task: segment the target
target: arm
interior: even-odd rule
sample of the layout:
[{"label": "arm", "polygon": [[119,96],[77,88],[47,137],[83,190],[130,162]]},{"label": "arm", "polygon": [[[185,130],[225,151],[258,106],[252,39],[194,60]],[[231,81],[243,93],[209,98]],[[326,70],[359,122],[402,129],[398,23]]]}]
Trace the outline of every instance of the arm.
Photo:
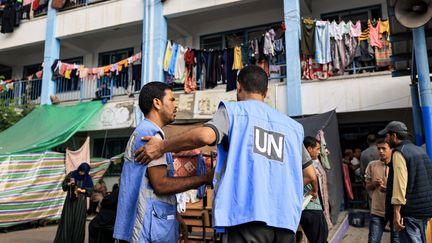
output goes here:
[{"label": "arm", "polygon": [[216,139],[216,133],[212,128],[208,127],[199,127],[191,130],[185,133],[179,135],[171,139],[162,140],[158,138],[154,137],[146,136],[141,139],[148,140],[147,144],[138,149],[135,153],[135,160],[146,164],[153,160],[161,157],[164,153],[169,152],[176,152],[198,148],[214,143]]},{"label": "arm", "polygon": [[151,185],[152,185],[154,190],[157,195],[165,195],[178,193],[186,191],[192,189],[196,188],[204,184],[211,184],[213,177],[213,170],[209,172],[202,176],[180,177],[167,177],[167,170],[166,166],[155,166],[148,168],[148,173]]},{"label": "arm", "polygon": [[310,184],[312,185],[312,189],[311,194],[315,199],[318,194],[318,181],[316,173],[314,166],[313,167],[311,163],[310,165],[303,169],[303,181],[304,185]]},{"label": "arm", "polygon": [[394,170],[393,187],[391,202],[393,206],[394,213],[393,218],[393,223],[396,230],[399,231],[405,227],[401,221],[401,217],[400,212],[401,206],[406,204],[406,190],[408,178],[408,174],[406,165],[406,161],[402,154],[397,151],[393,153],[393,166]]},{"label": "arm", "polygon": [[62,188],[64,192],[65,190],[65,192],[69,190],[70,188],[70,179],[72,175],[72,172],[70,172],[65,178],[62,183]]},{"label": "arm", "polygon": [[372,173],[370,164],[366,167],[365,174],[366,190],[371,191],[375,190],[376,188],[375,184],[376,183],[372,182]]}]

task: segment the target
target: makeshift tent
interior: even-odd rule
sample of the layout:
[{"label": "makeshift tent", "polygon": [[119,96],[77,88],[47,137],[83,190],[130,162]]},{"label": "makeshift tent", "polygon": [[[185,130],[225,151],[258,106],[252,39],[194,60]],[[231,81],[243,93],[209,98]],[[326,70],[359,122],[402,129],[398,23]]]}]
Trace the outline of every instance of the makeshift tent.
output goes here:
[{"label": "makeshift tent", "polygon": [[[65,176],[65,155],[61,153],[49,152],[14,155],[0,155],[0,228],[37,220],[42,219],[59,219],[61,215],[63,205],[66,195],[61,186]],[[95,183],[102,177],[109,166],[110,161],[105,159],[93,158],[90,163],[91,167],[91,175]]]},{"label": "makeshift tent", "polygon": [[101,102],[84,102],[71,106],[65,106],[43,105],[38,107],[33,111],[17,123],[0,134],[0,155],[23,153],[41,152],[45,151],[65,142],[87,122],[102,106]]},{"label": "makeshift tent", "polygon": [[334,110],[329,112],[311,116],[304,118],[295,119],[303,125],[305,132],[305,136],[309,136],[316,137],[319,130],[323,130],[325,134],[325,138],[327,143],[327,147],[330,152],[328,156],[331,164],[331,169],[326,171],[327,172],[329,195],[329,201],[331,208],[331,215],[333,223],[336,223],[342,201],[344,196],[343,191],[342,166],[342,156],[340,148],[338,124],[336,112]]}]

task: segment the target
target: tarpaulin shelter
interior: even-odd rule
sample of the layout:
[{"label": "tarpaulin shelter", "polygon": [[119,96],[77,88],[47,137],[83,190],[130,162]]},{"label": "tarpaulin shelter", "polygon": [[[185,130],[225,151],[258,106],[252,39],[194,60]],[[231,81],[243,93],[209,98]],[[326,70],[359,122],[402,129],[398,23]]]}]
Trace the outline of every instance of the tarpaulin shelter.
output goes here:
[{"label": "tarpaulin shelter", "polygon": [[[12,226],[18,224],[29,222],[41,219],[58,219],[60,218],[66,194],[62,189],[62,183],[65,177],[65,157],[64,153],[48,152],[23,154],[7,155],[0,155],[0,228]],[[102,176],[109,167],[110,162],[109,160],[98,158],[92,158],[90,163],[91,169],[90,174],[95,184]]]},{"label": "tarpaulin shelter", "polygon": [[342,172],[342,155],[340,145],[338,123],[336,112],[334,110],[329,112],[321,114],[309,116],[304,118],[296,118],[296,120],[302,124],[305,132],[305,136],[309,136],[316,137],[319,130],[323,130],[325,134],[325,138],[327,143],[327,147],[330,152],[328,156],[331,164],[331,169],[325,171],[327,172],[329,195],[329,201],[331,208],[331,216],[334,223],[336,222],[344,196]]},{"label": "tarpaulin shelter", "polygon": [[84,102],[71,106],[65,106],[45,105],[39,106],[13,126],[0,133],[0,155],[23,153],[43,152],[65,142],[85,124],[102,106],[102,102]]}]

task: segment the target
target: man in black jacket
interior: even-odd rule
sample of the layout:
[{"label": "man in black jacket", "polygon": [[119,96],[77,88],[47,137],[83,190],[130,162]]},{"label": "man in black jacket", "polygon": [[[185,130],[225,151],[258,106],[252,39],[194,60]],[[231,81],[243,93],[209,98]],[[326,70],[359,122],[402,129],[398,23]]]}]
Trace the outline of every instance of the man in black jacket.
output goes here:
[{"label": "man in black jacket", "polygon": [[395,228],[399,233],[400,242],[426,242],[425,231],[427,222],[432,216],[432,162],[424,150],[407,140],[407,128],[404,123],[397,121],[391,121],[384,129],[379,132],[380,135],[386,135],[386,139],[393,148],[392,159],[389,165],[389,174],[387,182],[386,201],[386,218],[392,220]]}]

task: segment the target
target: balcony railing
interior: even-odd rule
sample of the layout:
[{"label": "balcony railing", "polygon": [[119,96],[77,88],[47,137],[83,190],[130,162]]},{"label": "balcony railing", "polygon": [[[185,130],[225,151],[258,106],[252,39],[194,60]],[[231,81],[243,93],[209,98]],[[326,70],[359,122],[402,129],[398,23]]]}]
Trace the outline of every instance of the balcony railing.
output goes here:
[{"label": "balcony railing", "polygon": [[[106,1],[110,1],[108,0],[67,0],[64,7],[59,11],[65,11],[76,8],[85,6],[96,3]],[[47,14],[48,9],[48,5],[43,5],[38,8],[38,9],[34,11],[34,17],[37,17],[42,16]]]},{"label": "balcony railing", "polygon": [[9,87],[6,91],[2,91],[0,94],[0,98],[2,101],[2,103],[8,105],[13,104],[19,107],[20,106],[28,104],[30,102],[34,104],[40,104],[40,100],[42,88],[42,79],[37,79],[35,80],[27,80],[15,81],[11,83]]},{"label": "balcony railing", "polygon": [[141,87],[140,81],[134,81],[128,73],[122,73],[117,76],[112,76],[110,77],[106,76],[99,79],[95,79],[91,77],[81,79],[77,78],[67,79],[63,77],[57,79],[56,84],[55,93],[60,101],[76,101],[102,99],[111,99],[116,96],[132,95],[139,92]]}]

